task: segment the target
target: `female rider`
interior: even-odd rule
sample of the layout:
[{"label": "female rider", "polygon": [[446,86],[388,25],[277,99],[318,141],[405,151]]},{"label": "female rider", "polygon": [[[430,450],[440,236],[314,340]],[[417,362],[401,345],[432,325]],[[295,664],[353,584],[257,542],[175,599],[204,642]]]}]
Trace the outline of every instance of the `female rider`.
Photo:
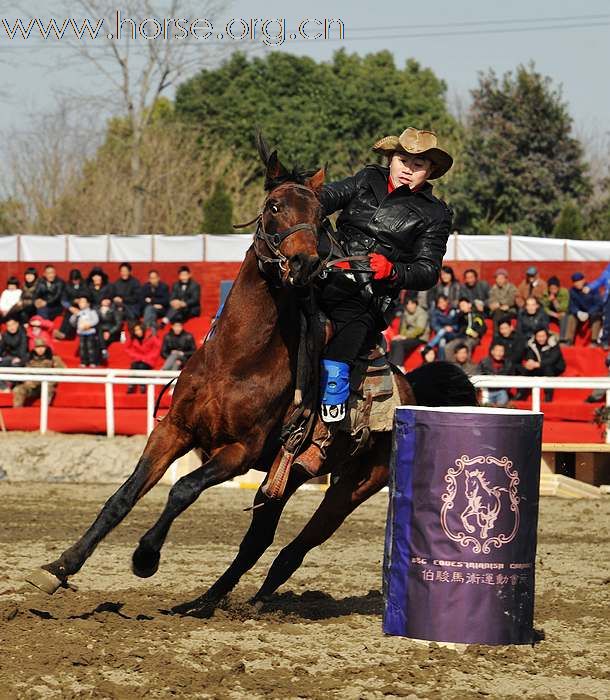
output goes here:
[{"label": "female rider", "polygon": [[[437,145],[437,137],[433,132],[409,127],[399,136],[387,136],[376,142],[372,150],[387,157],[388,166],[370,164],[352,176],[324,186],[321,195],[324,217],[342,209],[337,221],[337,234],[347,256],[364,256],[364,262],[352,262],[349,270],[330,274],[320,289],[320,305],[334,325],[334,334],[327,346],[323,356],[321,420],[316,423],[311,445],[296,461],[310,473],[316,474],[325,458],[325,450],[332,438],[331,428],[345,417],[349,388],[349,370],[360,354],[374,345],[376,335],[387,326],[382,314],[403,289],[428,290],[437,283],[452,223],[452,212],[444,202],[433,195],[430,180],[439,178],[451,168],[454,159]],[[360,272],[370,268],[374,273]]]}]

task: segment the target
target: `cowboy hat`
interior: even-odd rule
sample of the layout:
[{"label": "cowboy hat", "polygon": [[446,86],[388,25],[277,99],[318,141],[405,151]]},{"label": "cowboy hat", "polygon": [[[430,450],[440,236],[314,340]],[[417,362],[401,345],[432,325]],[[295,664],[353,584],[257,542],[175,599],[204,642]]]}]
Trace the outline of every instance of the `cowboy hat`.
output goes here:
[{"label": "cowboy hat", "polygon": [[375,143],[371,150],[388,156],[395,151],[402,152],[427,158],[432,162],[433,166],[428,179],[435,179],[441,177],[452,167],[453,159],[447,152],[437,147],[437,137],[434,132],[426,130],[419,130],[409,126],[400,136],[386,136]]}]

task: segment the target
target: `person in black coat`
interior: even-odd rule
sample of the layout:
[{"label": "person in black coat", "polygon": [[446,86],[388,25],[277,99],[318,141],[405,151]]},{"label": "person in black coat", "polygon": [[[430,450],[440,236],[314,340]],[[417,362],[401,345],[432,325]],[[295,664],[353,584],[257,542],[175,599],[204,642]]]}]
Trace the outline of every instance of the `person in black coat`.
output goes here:
[{"label": "person in black coat", "polygon": [[36,313],[46,319],[53,320],[63,312],[62,300],[65,286],[64,281],[59,278],[53,265],[47,265],[44,270],[42,278],[38,281],[34,297],[34,305],[36,309]]},{"label": "person in black coat", "polygon": [[109,297],[106,297],[101,300],[99,308],[97,309],[99,320],[97,328],[99,343],[102,357],[105,361],[108,357],[108,347],[114,342],[119,340],[124,318],[122,308],[115,306]]},{"label": "person in black coat", "polygon": [[504,346],[506,351],[505,356],[512,364],[515,369],[519,369],[525,353],[527,341],[525,337],[517,330],[513,328],[510,315],[500,319],[498,326],[497,333],[493,339],[493,344],[500,344]]},{"label": "person in black coat", "polygon": [[523,335],[527,339],[531,338],[534,334],[537,328],[544,327],[548,329],[550,321],[548,316],[536,298],[532,296],[527,298],[524,305],[519,311],[517,315],[517,331]]},{"label": "person in black coat", "polygon": [[178,281],[173,285],[167,313],[163,319],[162,326],[177,320],[184,322],[191,318],[200,316],[201,312],[200,300],[201,294],[200,285],[192,279],[190,269],[186,266],[181,266],[178,271]]},{"label": "person in black coat", "polygon": [[96,266],[91,269],[86,279],[86,283],[92,308],[98,310],[101,305],[102,299],[111,297],[111,293],[108,276],[101,267]]},{"label": "person in black coat", "polygon": [[157,332],[157,320],[164,317],[168,311],[170,300],[169,286],[161,280],[157,270],[150,270],[149,275],[148,282],[143,285],[142,290],[143,304],[144,302],[143,320],[145,327],[150,328],[154,334]]},{"label": "person in black coat", "polygon": [[[369,164],[352,176],[323,186],[320,195],[322,215],[326,217],[339,210],[336,236],[342,248],[341,255],[364,256],[364,261],[351,261],[351,270],[330,274],[320,285],[319,304],[334,324],[335,334],[325,348],[323,359],[321,420],[315,425],[312,444],[297,460],[302,468],[315,475],[323,462],[324,447],[330,440],[330,430],[326,424],[340,422],[346,414],[350,370],[357,357],[374,345],[378,332],[388,325],[384,314],[403,289],[426,292],[437,283],[452,224],[452,210],[434,195],[429,181],[443,176],[453,164],[451,156],[439,147],[435,133],[408,127],[400,136],[386,136],[373,145],[373,151],[386,156],[387,166]],[[320,254],[324,255],[323,245],[327,237],[322,234]],[[329,221],[323,221],[322,227],[330,226]]]},{"label": "person in black coat", "polygon": [[[530,376],[557,377],[565,371],[566,365],[560,346],[556,338],[544,327],[539,327],[527,343],[524,364],[523,375]],[[544,389],[544,395],[545,401],[551,401],[553,397],[553,389]]]},{"label": "person in black coat", "polygon": [[131,275],[132,267],[130,263],[124,262],[119,267],[119,277],[111,286],[111,293],[113,301],[117,308],[121,308],[125,317],[129,321],[135,321],[139,320],[142,309],[142,294],[141,286],[138,280]]},{"label": "person in black coat", "polygon": [[[9,318],[6,322],[5,332],[0,337],[0,367],[23,367],[29,357],[27,334],[16,318]],[[10,387],[4,382],[0,382],[0,391],[6,391]]]},{"label": "person in black coat", "polygon": [[78,303],[78,299],[84,297],[89,298],[89,290],[85,282],[79,269],[70,270],[68,281],[64,288],[61,304],[64,310],[62,322],[59,330],[54,333],[55,337],[60,340],[69,339],[74,339],[76,335],[76,329],[70,322],[70,318],[79,311]]},{"label": "person in black coat", "polygon": [[162,370],[180,370],[196,350],[196,345],[192,334],[184,330],[182,322],[178,321],[174,321],[169,332],[165,335],[162,346],[161,355],[165,360]]}]

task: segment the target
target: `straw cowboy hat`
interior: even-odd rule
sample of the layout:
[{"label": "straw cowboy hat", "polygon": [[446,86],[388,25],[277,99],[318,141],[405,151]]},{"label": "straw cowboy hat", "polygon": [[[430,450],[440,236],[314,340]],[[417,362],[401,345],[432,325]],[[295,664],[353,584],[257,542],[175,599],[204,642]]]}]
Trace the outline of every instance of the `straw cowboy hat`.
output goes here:
[{"label": "straw cowboy hat", "polygon": [[437,146],[437,137],[435,132],[408,127],[400,136],[386,136],[375,143],[371,150],[388,156],[396,151],[428,158],[434,165],[428,179],[435,179],[441,177],[452,167],[453,159],[448,153]]}]

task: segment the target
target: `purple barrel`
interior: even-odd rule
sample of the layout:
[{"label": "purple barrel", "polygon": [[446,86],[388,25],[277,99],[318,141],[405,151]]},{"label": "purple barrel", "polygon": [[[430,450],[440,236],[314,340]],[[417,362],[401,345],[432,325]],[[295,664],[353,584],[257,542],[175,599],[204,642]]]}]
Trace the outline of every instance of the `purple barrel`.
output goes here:
[{"label": "purple barrel", "polygon": [[525,644],[534,641],[533,619],[542,424],[542,414],[511,409],[399,407],[395,415],[383,573],[384,603],[383,632],[428,641],[479,644]]}]

